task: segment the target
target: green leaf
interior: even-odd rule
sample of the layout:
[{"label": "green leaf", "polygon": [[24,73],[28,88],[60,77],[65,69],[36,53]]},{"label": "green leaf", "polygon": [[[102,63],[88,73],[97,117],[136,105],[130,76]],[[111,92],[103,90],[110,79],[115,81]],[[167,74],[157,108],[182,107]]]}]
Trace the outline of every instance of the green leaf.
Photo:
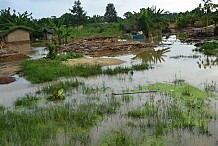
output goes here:
[{"label": "green leaf", "polygon": [[58,97],[62,95],[64,91],[64,89],[62,87],[59,91],[58,89]]}]

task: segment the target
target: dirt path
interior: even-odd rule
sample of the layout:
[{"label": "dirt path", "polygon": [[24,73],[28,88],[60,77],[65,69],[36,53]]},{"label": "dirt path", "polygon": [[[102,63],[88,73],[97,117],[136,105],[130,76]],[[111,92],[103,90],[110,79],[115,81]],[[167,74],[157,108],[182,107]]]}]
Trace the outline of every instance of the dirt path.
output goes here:
[{"label": "dirt path", "polygon": [[71,59],[65,62],[62,63],[72,66],[80,64],[85,65],[95,65],[106,66],[115,65],[119,65],[123,63],[125,63],[125,61],[113,58],[81,58],[77,59]]}]

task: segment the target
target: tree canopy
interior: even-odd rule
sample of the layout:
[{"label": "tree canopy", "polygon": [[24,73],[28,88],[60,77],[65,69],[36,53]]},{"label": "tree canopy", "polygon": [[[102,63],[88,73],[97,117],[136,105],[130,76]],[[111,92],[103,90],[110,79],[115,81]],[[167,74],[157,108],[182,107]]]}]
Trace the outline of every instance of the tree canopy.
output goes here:
[{"label": "tree canopy", "polygon": [[81,7],[81,3],[80,0],[76,0],[74,3],[74,6],[73,4],[72,9],[69,9],[72,14],[72,21],[73,25],[72,23],[73,26],[77,26],[81,25],[85,23],[87,19],[86,13],[83,9],[83,7]]},{"label": "tree canopy", "polygon": [[104,15],[105,21],[110,23],[111,22],[117,22],[118,18],[117,13],[115,9],[114,4],[110,3],[106,6],[106,11]]}]

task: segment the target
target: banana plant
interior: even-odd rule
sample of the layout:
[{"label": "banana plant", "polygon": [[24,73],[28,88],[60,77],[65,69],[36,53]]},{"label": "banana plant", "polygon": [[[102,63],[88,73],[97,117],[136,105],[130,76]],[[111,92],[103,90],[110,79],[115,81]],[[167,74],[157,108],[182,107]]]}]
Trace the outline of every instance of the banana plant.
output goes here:
[{"label": "banana plant", "polygon": [[47,100],[53,100],[51,101],[58,100],[64,100],[66,97],[62,94],[64,93],[64,89],[62,88],[58,90],[57,93],[54,94],[48,97],[47,96]]},{"label": "banana plant", "polygon": [[[54,37],[57,37],[58,44],[61,45],[62,43],[61,39],[63,31],[65,28],[64,22],[64,18],[57,19],[58,18],[52,18],[54,19],[49,19],[49,25],[53,30],[54,28],[55,34],[56,36]],[[55,23],[56,19],[58,21]]]}]

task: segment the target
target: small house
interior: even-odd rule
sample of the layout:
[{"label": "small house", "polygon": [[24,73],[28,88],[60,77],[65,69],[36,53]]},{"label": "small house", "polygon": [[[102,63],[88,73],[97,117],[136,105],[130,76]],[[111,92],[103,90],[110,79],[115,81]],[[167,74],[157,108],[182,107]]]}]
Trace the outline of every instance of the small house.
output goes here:
[{"label": "small house", "polygon": [[45,28],[44,30],[45,38],[46,40],[51,41],[52,39],[53,34],[55,33],[54,29]]},{"label": "small house", "polygon": [[30,35],[28,30],[23,28],[17,28],[12,30],[11,30],[7,32],[6,31],[4,35],[2,35],[2,37],[3,41],[7,43],[12,43],[23,42],[27,43],[25,42],[30,42]]}]

